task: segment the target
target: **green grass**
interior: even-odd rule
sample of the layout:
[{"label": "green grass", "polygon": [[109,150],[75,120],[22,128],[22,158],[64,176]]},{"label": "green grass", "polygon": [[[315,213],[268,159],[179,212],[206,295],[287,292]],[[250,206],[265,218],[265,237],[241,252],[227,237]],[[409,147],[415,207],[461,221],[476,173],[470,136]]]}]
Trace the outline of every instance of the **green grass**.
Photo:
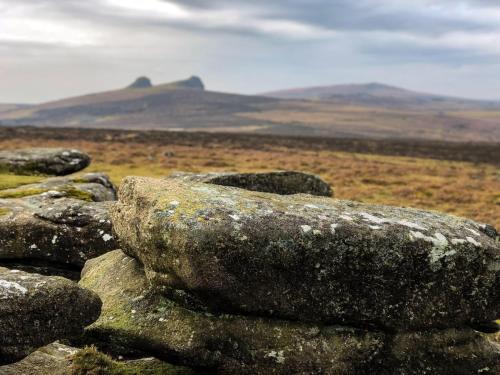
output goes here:
[{"label": "green grass", "polygon": [[0,190],[11,189],[16,188],[23,185],[35,183],[42,181],[45,178],[42,176],[24,176],[5,173],[0,173]]}]

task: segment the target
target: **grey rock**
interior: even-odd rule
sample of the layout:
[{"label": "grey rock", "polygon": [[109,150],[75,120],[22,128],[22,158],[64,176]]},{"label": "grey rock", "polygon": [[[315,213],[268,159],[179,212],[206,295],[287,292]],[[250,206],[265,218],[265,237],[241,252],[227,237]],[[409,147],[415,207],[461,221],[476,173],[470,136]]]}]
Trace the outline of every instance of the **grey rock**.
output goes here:
[{"label": "grey rock", "polygon": [[57,199],[47,195],[40,195],[16,199],[0,199],[0,208],[3,213],[0,217],[0,262],[8,261],[12,262],[17,261],[28,265],[50,266],[77,271],[82,268],[86,260],[117,248],[117,244],[113,235],[109,215],[109,211],[113,202],[88,202],[71,198],[63,198]]},{"label": "grey rock", "polygon": [[25,357],[38,348],[48,344],[57,339],[62,339],[81,334],[85,326],[95,321],[100,313],[101,303],[97,295],[80,287],[74,282],[58,277],[50,277],[27,273],[20,271],[0,268],[0,333],[0,364],[12,363]]},{"label": "grey rock", "polygon": [[226,314],[214,314],[192,311],[162,296],[149,282],[140,263],[117,250],[87,262],[80,285],[95,291],[103,301],[103,309],[99,320],[87,328],[85,335],[90,340],[111,348],[116,345],[118,349],[129,348],[144,351],[167,361],[171,359],[219,374],[285,374],[378,375],[497,374],[500,369],[500,346],[490,342],[481,335],[469,329],[451,329],[422,332],[401,332],[393,334],[388,332],[372,331],[337,325],[329,326],[250,316]]},{"label": "grey rock", "polygon": [[103,309],[99,320],[86,329],[86,334],[91,340],[118,344],[120,348],[129,347],[145,351],[167,361],[174,358],[187,365],[209,369],[219,374],[365,374],[358,371],[382,352],[384,334],[364,332],[348,327],[321,327],[313,324],[231,315],[215,315],[189,310],[156,293],[147,280],[140,264],[120,251],[113,251],[98,258],[88,261],[83,271],[80,285],[97,293],[103,301]]},{"label": "grey rock", "polygon": [[180,172],[172,174],[169,178],[176,178],[184,181],[201,182],[225,186],[236,187],[248,190],[272,193],[283,195],[299,194],[299,193],[331,197],[333,194],[331,187],[317,176],[307,173],[291,171],[276,171],[274,172],[252,173],[234,173],[230,172],[197,174],[191,173]]},{"label": "grey rock", "polygon": [[121,185],[118,204],[112,209],[113,225],[125,252],[144,263],[149,279],[168,297],[200,310],[275,317],[328,324],[348,324],[361,327],[373,326],[391,330],[412,330],[461,326],[496,319],[500,306],[500,249],[495,240],[481,231],[482,225],[466,219],[430,212],[300,195],[289,197],[208,184],[183,182],[178,179],[156,179],[133,177],[125,180]]},{"label": "grey rock", "polygon": [[71,149],[49,148],[33,148],[28,149],[0,151],[0,170],[23,175],[39,174],[54,175],[65,175],[80,171],[90,164],[90,157],[86,154],[78,150]]}]

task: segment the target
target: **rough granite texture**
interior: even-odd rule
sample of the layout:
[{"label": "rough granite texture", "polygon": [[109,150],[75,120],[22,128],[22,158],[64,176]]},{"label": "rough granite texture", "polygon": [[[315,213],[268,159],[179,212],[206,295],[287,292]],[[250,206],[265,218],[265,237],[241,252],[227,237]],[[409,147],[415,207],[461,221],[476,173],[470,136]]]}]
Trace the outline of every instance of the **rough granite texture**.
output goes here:
[{"label": "rough granite texture", "polygon": [[48,277],[0,267],[0,364],[12,363],[23,358],[39,348],[58,339],[62,339],[81,334],[83,328],[97,319],[100,313],[101,303],[96,294],[80,287],[76,283],[60,277]]},{"label": "rough granite texture", "polygon": [[93,258],[118,247],[113,235],[109,215],[109,210],[113,202],[88,202],[71,198],[54,199],[49,193],[20,199],[0,199],[0,206],[5,212],[0,218],[0,261],[12,261],[21,260],[28,263],[32,261],[41,261],[58,266],[81,269],[87,259]]},{"label": "rough granite texture", "polygon": [[125,252],[144,263],[148,279],[168,297],[197,310],[266,316],[328,324],[346,324],[362,327],[376,327],[387,331],[455,327],[497,319],[500,308],[500,251],[496,231],[491,227],[461,218],[430,212],[300,195],[289,197],[203,183],[190,183],[172,179],[158,179],[131,177],[124,180],[120,188],[119,202],[112,210],[112,223]]},{"label": "rough granite texture", "polygon": [[500,346],[492,343],[470,329],[404,333],[392,334],[385,332],[363,330],[345,326],[328,326],[266,318],[223,314],[217,315],[189,310],[162,296],[150,284],[139,262],[117,250],[87,262],[79,284],[96,292],[103,301],[103,310],[99,320],[86,329],[86,336],[93,341],[108,347],[139,349],[164,360],[170,359],[219,374],[276,374],[377,375],[496,374],[500,371]]},{"label": "rough granite texture", "polygon": [[86,154],[78,150],[71,149],[49,148],[29,148],[31,149],[12,150],[0,151],[0,171],[5,171],[17,174],[26,175],[36,174],[57,175],[57,176],[66,175],[82,170],[90,164],[90,157]]},{"label": "rough granite texture", "polygon": [[278,171],[274,172],[252,173],[234,173],[230,172],[198,174],[181,172],[172,174],[169,178],[177,178],[184,181],[209,183],[211,184],[236,187],[248,190],[272,193],[283,195],[299,194],[299,193],[331,197],[333,194],[331,187],[318,176],[302,172],[288,171]]}]

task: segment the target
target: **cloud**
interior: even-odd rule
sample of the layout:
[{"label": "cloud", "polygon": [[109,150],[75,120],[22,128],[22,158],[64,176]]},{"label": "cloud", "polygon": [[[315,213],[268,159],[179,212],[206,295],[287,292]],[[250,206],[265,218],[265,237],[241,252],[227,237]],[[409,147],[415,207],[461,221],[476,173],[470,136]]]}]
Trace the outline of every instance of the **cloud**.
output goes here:
[{"label": "cloud", "polygon": [[[472,73],[476,82],[462,84],[463,94],[489,96],[494,94],[499,84],[494,65],[500,57],[500,3],[496,0],[298,0],[86,0],[0,0],[0,79],[4,85],[15,85],[24,82],[31,90],[12,89],[0,94],[0,101],[22,100],[26,93],[34,93],[31,100],[40,100],[125,84],[136,74],[157,74],[159,80],[175,79],[194,73],[204,75],[210,87],[222,90],[250,92],[312,83],[321,84],[367,76],[371,80],[380,80],[389,64],[394,77],[404,77],[404,65],[425,64],[427,73],[434,79],[448,70],[447,76],[466,80]],[[32,89],[38,71],[42,75],[59,74],[54,84],[61,88],[60,94],[44,92],[43,88]],[[418,80],[404,79],[394,84],[432,85],[422,77]],[[479,77],[488,75],[487,82],[481,87]],[[74,85],[66,83],[70,78]]]}]

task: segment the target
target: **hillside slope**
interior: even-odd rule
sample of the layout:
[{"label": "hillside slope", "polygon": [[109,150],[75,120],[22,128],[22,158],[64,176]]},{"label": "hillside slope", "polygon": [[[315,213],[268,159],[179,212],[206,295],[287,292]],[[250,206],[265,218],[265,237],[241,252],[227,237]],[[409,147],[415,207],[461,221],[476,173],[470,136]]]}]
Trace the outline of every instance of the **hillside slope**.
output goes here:
[{"label": "hillside slope", "polygon": [[320,100],[355,105],[362,105],[413,109],[436,110],[456,110],[475,109],[479,110],[500,109],[500,102],[464,99],[460,98],[417,92],[378,83],[370,83],[368,84],[360,84],[338,85],[298,88],[271,92],[261,94],[264,96],[286,99],[297,99]]},{"label": "hillside slope", "polygon": [[381,139],[415,139],[457,141],[500,141],[500,110],[473,110],[465,107],[458,110],[426,110],[400,106],[361,104],[352,104],[336,100],[309,100],[287,99],[231,94],[207,91],[202,81],[196,76],[186,80],[153,86],[147,77],[141,77],[127,88],[60,100],[0,113],[0,125],[32,125],[36,126],[123,129],[145,129],[275,134],[303,136],[346,137]]}]

